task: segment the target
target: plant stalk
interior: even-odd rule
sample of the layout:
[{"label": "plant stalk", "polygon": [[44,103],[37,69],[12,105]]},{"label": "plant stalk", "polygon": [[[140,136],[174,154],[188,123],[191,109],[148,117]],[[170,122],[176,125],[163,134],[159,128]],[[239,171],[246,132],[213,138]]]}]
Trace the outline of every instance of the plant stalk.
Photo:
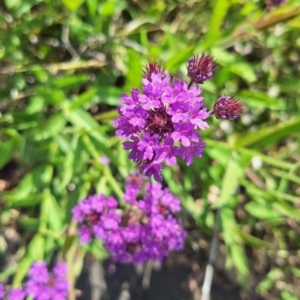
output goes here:
[{"label": "plant stalk", "polygon": [[212,283],[214,270],[214,266],[217,256],[218,247],[219,241],[218,236],[220,224],[220,218],[221,208],[218,208],[216,215],[216,221],[214,230],[213,237],[209,254],[209,259],[208,263],[206,267],[204,280],[202,288],[202,300],[209,300],[210,298],[210,294]]}]

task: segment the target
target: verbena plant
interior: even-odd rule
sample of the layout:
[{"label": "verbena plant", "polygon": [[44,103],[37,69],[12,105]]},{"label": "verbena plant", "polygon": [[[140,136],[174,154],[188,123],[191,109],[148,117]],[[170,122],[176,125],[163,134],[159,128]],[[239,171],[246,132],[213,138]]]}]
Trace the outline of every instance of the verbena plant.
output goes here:
[{"label": "verbena plant", "polygon": [[[36,269],[44,274],[44,278],[56,278],[55,269],[47,271],[45,260],[49,265],[52,260],[66,262],[68,269],[69,297],[74,299],[74,286],[81,271],[85,254],[90,252],[102,261],[110,255],[98,239],[91,243],[80,244],[71,211],[81,200],[95,194],[113,196],[118,203],[117,208],[129,214],[131,205],[126,200],[125,181],[136,166],[147,173],[151,153],[131,161],[113,127],[122,93],[129,94],[134,86],[141,92],[144,65],[149,61],[161,61],[167,73],[188,83],[186,63],[194,54],[209,53],[217,62],[218,67],[212,79],[201,84],[205,105],[211,113],[216,99],[225,94],[240,98],[245,105],[241,118],[235,122],[210,118],[208,128],[201,130],[201,139],[206,145],[187,166],[183,160],[189,157],[179,152],[176,156],[177,161],[163,153],[160,157],[168,161],[158,173],[169,193],[179,199],[184,210],[182,228],[187,232],[186,247],[196,244],[198,248],[210,251],[201,241],[211,241],[217,222],[219,245],[225,255],[224,270],[235,270],[238,283],[246,290],[252,290],[268,299],[295,299],[299,298],[299,200],[299,78],[299,2],[291,0],[277,7],[275,2],[253,1],[167,1],[130,3],[126,1],[76,1],[6,0],[0,7],[0,74],[1,78],[0,119],[0,196],[1,226],[0,249],[3,258],[1,266],[0,281],[6,285],[6,289],[25,287],[34,279]],[[195,241],[189,233],[196,230],[199,234]],[[154,117],[155,124],[164,120]],[[158,128],[152,125],[152,136]],[[65,284],[64,271],[60,279]]]}]

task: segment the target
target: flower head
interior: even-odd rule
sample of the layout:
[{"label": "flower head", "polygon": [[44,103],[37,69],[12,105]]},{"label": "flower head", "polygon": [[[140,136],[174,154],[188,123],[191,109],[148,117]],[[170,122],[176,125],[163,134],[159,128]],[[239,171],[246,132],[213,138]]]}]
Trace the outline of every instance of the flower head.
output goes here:
[{"label": "flower head", "polygon": [[26,284],[26,294],[30,296],[35,300],[63,300],[67,299],[69,284],[66,278],[67,271],[67,267],[65,263],[58,263],[50,273],[47,269],[46,262],[42,261],[43,262],[34,262],[31,267],[29,271],[29,278]]},{"label": "flower head", "polygon": [[[195,147],[200,143],[200,135],[197,131],[198,128],[203,129],[208,128],[208,124],[204,121],[209,115],[206,108],[203,107],[203,97],[201,96],[202,90],[195,85],[190,87],[184,82],[176,80],[172,85],[169,77],[160,66],[150,63],[142,81],[144,93],[137,94],[137,90],[133,88],[131,96],[125,94],[121,98],[121,102],[125,105],[118,109],[120,116],[115,119],[114,125],[117,129],[116,134],[120,137],[130,139],[123,143],[123,148],[130,151],[129,158],[138,164],[147,176],[152,176],[158,181],[162,180],[161,171],[164,160],[169,165],[176,163],[176,156],[179,156],[180,149]],[[202,153],[198,152],[190,152],[200,157]]]},{"label": "flower head", "polygon": [[[101,231],[101,235],[87,235],[90,237],[89,241],[93,238],[102,238],[104,247],[109,251],[115,261],[126,263],[132,262],[137,263],[152,260],[158,260],[160,261],[172,251],[177,251],[182,248],[186,233],[183,229],[181,222],[175,217],[175,213],[180,212],[180,201],[167,189],[163,189],[160,183],[153,184],[137,172],[128,177],[124,198],[129,205],[125,210],[117,212],[117,208],[112,205],[110,215],[106,210],[106,199],[104,195],[88,197],[93,197],[98,199],[99,206],[105,207],[102,211],[95,212],[95,219],[100,220],[97,224],[97,230]],[[77,211],[87,199],[85,199],[73,209],[73,219],[79,221],[80,229],[83,226],[88,229],[87,221],[89,218],[91,210],[84,210],[80,209],[86,216],[78,217]],[[116,221],[113,216],[119,215]],[[86,241],[81,238],[82,243]],[[78,233],[81,234],[79,229]]]},{"label": "flower head", "polygon": [[88,243],[94,238],[106,238],[106,235],[110,233],[106,231],[108,229],[117,228],[121,220],[115,209],[118,205],[116,200],[112,197],[106,197],[102,194],[100,195],[94,195],[90,196],[86,199],[84,199],[76,206],[72,210],[74,220],[80,223],[80,227],[78,231],[79,236],[82,243]]},{"label": "flower head", "polygon": [[188,76],[193,82],[202,84],[203,83],[207,80],[212,78],[214,70],[216,69],[216,61],[214,61],[212,57],[203,53],[200,57],[196,56],[193,57],[189,59],[187,67],[188,72],[187,74]]},{"label": "flower head", "polygon": [[217,119],[226,119],[231,121],[235,120],[240,116],[240,112],[243,108],[243,104],[239,102],[240,101],[229,96],[221,96],[214,104],[211,114],[214,114]]}]

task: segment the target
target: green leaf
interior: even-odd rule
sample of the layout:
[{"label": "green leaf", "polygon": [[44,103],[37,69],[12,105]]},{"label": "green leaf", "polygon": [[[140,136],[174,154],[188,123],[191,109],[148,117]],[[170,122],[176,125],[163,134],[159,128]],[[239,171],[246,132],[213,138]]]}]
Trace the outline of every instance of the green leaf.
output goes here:
[{"label": "green leaf", "polygon": [[66,124],[66,120],[62,114],[60,113],[55,115],[54,115],[47,120],[42,126],[39,130],[39,131],[34,137],[36,141],[39,141],[47,139],[51,137],[53,137],[60,133],[65,126]]},{"label": "green leaf", "polygon": [[281,269],[277,268],[276,268],[272,270],[267,274],[267,275],[259,284],[256,289],[257,292],[260,293],[271,289],[275,282],[281,278],[283,274]]},{"label": "green leaf", "polygon": [[284,300],[299,300],[299,297],[298,297],[294,295],[293,295],[287,291],[285,290],[286,291],[282,291],[281,294],[281,299]]},{"label": "green leaf", "polygon": [[[16,273],[13,280],[13,286],[15,287],[20,287],[23,280],[28,273],[28,271],[33,261],[35,261],[34,257],[33,257],[26,255],[18,264],[17,272]],[[31,244],[34,239],[33,239],[30,244]]]},{"label": "green leaf", "polygon": [[89,13],[91,16],[95,16],[95,15],[97,11],[98,1],[92,0],[87,0],[87,4],[89,12]]},{"label": "green leaf", "polygon": [[[291,163],[275,158],[265,155],[260,152],[254,150],[241,147],[234,147],[231,145],[227,143],[222,142],[209,139],[205,139],[205,141],[209,147],[206,150],[212,158],[219,162],[220,164],[224,165],[227,160],[228,155],[224,155],[224,153],[230,153],[230,151],[236,151],[242,154],[252,157],[256,156],[260,158],[264,162],[271,165],[285,169],[290,170],[294,165]],[[217,148],[218,151],[215,152],[213,151]]]},{"label": "green leaf", "polygon": [[300,278],[300,268],[298,268],[292,267],[291,270],[294,275]]},{"label": "green leaf", "polygon": [[87,103],[89,103],[93,101],[93,97],[97,94],[98,90],[99,89],[95,87],[91,87],[86,91],[78,96],[72,103],[70,109],[72,110],[82,106],[83,105]]},{"label": "green leaf", "polygon": [[28,246],[28,255],[32,260],[33,261],[38,261],[43,260],[44,256],[44,254],[45,240],[43,236],[39,234],[36,234],[32,240],[30,242]]},{"label": "green leaf", "polygon": [[64,110],[65,117],[75,126],[82,130],[83,132],[87,132],[97,140],[101,143],[105,145],[107,144],[107,140],[103,133],[100,132],[103,131],[103,130],[95,120],[88,113],[83,110],[79,108],[72,110],[69,109],[68,105],[65,105]]},{"label": "green leaf", "polygon": [[214,2],[212,15],[210,18],[209,26],[208,31],[205,37],[205,44],[206,48],[208,48],[215,44],[220,36],[221,32],[220,30],[225,18],[227,14],[227,10],[229,9],[230,5],[230,1],[228,0],[217,0]]},{"label": "green leaf", "polygon": [[12,207],[30,207],[34,206],[38,204],[42,201],[42,195],[40,194],[34,194],[36,195],[31,195],[24,197],[20,198],[15,195],[11,196],[11,195],[6,196],[9,203]]},{"label": "green leaf", "polygon": [[267,219],[280,218],[281,216],[280,214],[273,209],[272,209],[271,205],[263,204],[265,205],[254,202],[249,202],[245,207],[246,211],[252,215],[253,216],[257,218],[265,220]]},{"label": "green leaf", "polygon": [[[76,74],[78,75],[66,76],[68,77],[56,78],[57,79],[53,80],[53,83],[55,87],[60,88],[64,90],[68,90],[75,87],[78,87],[85,83],[89,80],[89,76],[86,74]],[[73,3],[77,1],[72,0]]]},{"label": "green leaf", "polygon": [[253,247],[259,247],[272,248],[272,244],[268,242],[264,241],[249,234],[239,229],[235,229],[234,232],[239,235],[239,236],[244,242]]},{"label": "green leaf", "polygon": [[63,170],[62,179],[60,185],[60,189],[63,190],[70,182],[74,174],[74,168],[78,162],[74,161],[74,153],[75,152],[71,151],[66,156],[63,163]]},{"label": "green leaf", "polygon": [[140,85],[140,79],[142,76],[142,71],[143,69],[140,54],[136,51],[132,49],[128,49],[128,60],[129,58],[128,67],[128,71],[126,75],[126,84],[125,89],[130,91],[132,87],[139,87]]},{"label": "green leaf", "polygon": [[244,61],[243,61],[241,57],[236,57],[232,54],[220,48],[215,47],[211,50],[211,54],[213,55],[215,60],[221,65],[224,67],[223,70],[228,70],[232,73],[236,74],[242,78],[247,82],[251,83],[255,81],[256,79],[256,74],[252,66]]},{"label": "green leaf", "polygon": [[237,244],[237,243],[235,244],[234,244],[230,247],[232,260],[239,273],[238,274],[239,279],[240,279],[242,284],[247,286],[248,285],[247,280],[247,276],[249,272],[249,268],[247,259],[244,248],[243,246]]},{"label": "green leaf", "polygon": [[16,137],[12,137],[7,140],[3,142],[1,140],[0,143],[0,169],[9,162],[13,155],[16,149],[18,148],[19,144],[19,139]]},{"label": "green leaf", "polygon": [[22,214],[18,220],[18,223],[23,227],[26,229],[31,230],[38,231],[39,219],[35,218],[31,218],[27,216],[23,215]]},{"label": "green leaf", "polygon": [[15,188],[12,192],[7,195],[8,202],[12,205],[28,206],[36,204],[41,201],[40,194],[36,194],[37,191],[41,191],[43,188],[49,184],[52,178],[53,168],[51,165],[45,166],[39,166],[34,169],[22,179],[20,183],[17,188]]},{"label": "green leaf", "polygon": [[238,185],[239,181],[242,176],[243,172],[237,161],[236,161],[231,157],[229,160],[227,165],[225,174],[223,178],[221,190],[219,197],[217,201],[213,206],[215,208],[225,205],[233,194]]},{"label": "green leaf", "polygon": [[224,208],[221,208],[221,214],[222,230],[225,243],[228,247],[235,243],[234,234],[233,236],[232,231],[236,229],[236,224],[233,211],[232,209],[226,207],[222,207]]},{"label": "green leaf", "polygon": [[5,6],[9,9],[16,8],[20,6],[21,2],[21,0],[5,0]]},{"label": "green leaf", "polygon": [[279,123],[275,125],[266,128],[262,128],[256,132],[249,133],[240,138],[235,141],[235,146],[240,147],[253,147],[258,148],[274,143],[279,140],[286,137],[291,135],[294,133],[299,132],[300,124],[300,116],[287,121]]},{"label": "green leaf", "polygon": [[66,7],[68,9],[71,11],[76,11],[84,2],[84,0],[61,0],[62,2]]},{"label": "green leaf", "polygon": [[101,103],[105,103],[112,106],[118,106],[121,104],[119,99],[122,93],[123,92],[119,89],[111,86],[109,87],[99,87],[97,93],[98,91],[99,98],[99,102]]},{"label": "green leaf", "polygon": [[231,72],[237,75],[242,78],[247,82],[249,83],[253,83],[257,78],[256,79],[256,74],[251,65],[245,62],[236,62],[234,63],[228,67]]},{"label": "green leaf", "polygon": [[298,208],[290,207],[292,206],[288,203],[281,201],[277,201],[272,204],[272,205],[274,208],[282,214],[293,220],[298,221],[300,220],[300,215],[299,210]]},{"label": "green leaf", "polygon": [[193,52],[195,48],[195,46],[188,46],[186,48],[176,52],[176,54],[171,57],[166,63],[166,67],[169,72],[173,72],[178,69],[179,66],[183,63],[187,61],[193,54]]},{"label": "green leaf", "polygon": [[48,217],[47,217],[49,224],[50,229],[52,229],[57,232],[61,231],[62,227],[62,211],[54,196],[50,195],[49,199],[47,200],[49,201],[48,206]]},{"label": "green leaf", "polygon": [[247,106],[250,106],[254,108],[261,108],[278,109],[280,110],[285,109],[286,104],[284,100],[280,98],[281,99],[272,98],[261,92],[257,92],[249,90],[242,90],[238,95]]}]

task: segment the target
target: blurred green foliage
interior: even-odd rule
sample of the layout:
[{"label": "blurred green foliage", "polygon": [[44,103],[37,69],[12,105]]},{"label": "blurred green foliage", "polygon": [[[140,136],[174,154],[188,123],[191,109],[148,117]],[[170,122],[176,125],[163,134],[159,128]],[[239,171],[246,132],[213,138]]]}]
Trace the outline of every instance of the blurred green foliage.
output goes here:
[{"label": "blurred green foliage", "polygon": [[[187,228],[192,228],[191,215],[198,229],[209,239],[213,232],[215,209],[221,208],[221,241],[225,244],[226,269],[235,269],[240,284],[246,289],[253,289],[267,299],[299,299],[300,271],[300,166],[299,162],[300,96],[299,82],[300,68],[300,2],[292,0],[280,7],[265,12],[265,1],[223,0],[207,1],[155,0],[149,1],[85,0],[7,0],[0,4],[0,170],[0,197],[1,223],[0,252],[14,255],[14,263],[7,262],[0,275],[0,282],[13,276],[13,286],[20,284],[33,260],[50,259],[54,251],[68,262],[73,284],[81,270],[85,253],[91,252],[102,260],[107,256],[101,245],[79,246],[70,212],[75,203],[93,192],[113,194],[122,202],[124,180],[133,168],[114,133],[112,125],[121,94],[141,85],[141,76],[144,63],[149,59],[162,60],[169,73],[186,79],[186,61],[192,55],[207,51],[218,61],[219,68],[213,80],[202,85],[206,105],[211,108],[215,99],[223,93],[236,95],[246,104],[242,118],[235,123],[210,119],[211,128],[202,133],[207,145],[204,157],[196,160],[189,168],[181,164],[164,170],[165,183],[181,199],[186,211],[185,220]],[[17,247],[14,251],[9,248],[8,230],[13,230]],[[99,157],[106,154],[112,163],[108,166],[101,165]]]}]

